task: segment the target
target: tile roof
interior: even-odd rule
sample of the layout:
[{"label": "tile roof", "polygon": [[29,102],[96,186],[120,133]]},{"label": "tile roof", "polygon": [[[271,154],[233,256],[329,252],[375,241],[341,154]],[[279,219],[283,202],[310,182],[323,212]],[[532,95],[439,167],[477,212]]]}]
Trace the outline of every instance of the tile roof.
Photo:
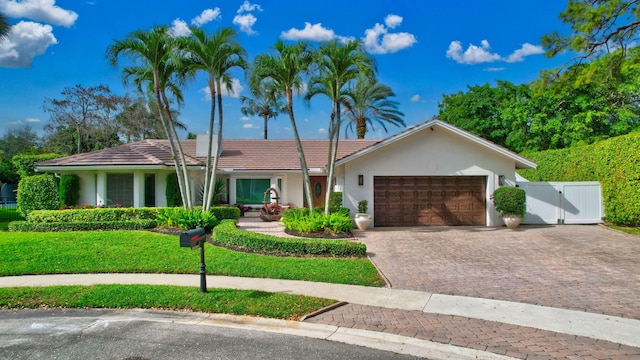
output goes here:
[{"label": "tile roof", "polygon": [[[300,170],[300,164],[294,140],[223,140],[222,147],[223,151],[219,161],[219,169],[230,168],[236,170]],[[173,165],[168,140],[143,140],[136,142],[87,153],[79,154],[38,163],[38,167],[81,166],[124,166]],[[323,168],[327,163],[328,140],[302,140],[303,149],[309,168]],[[352,140],[340,139],[337,158],[340,159],[373,145],[380,140]],[[188,165],[196,166],[205,164],[206,158],[196,157],[196,140],[181,140]]]}]

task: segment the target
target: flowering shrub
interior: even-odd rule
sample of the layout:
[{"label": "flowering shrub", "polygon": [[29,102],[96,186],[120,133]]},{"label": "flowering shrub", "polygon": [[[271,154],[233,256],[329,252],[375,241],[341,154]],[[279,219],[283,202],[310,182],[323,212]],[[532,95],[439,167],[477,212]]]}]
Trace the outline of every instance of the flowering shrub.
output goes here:
[{"label": "flowering shrub", "polygon": [[525,191],[519,188],[511,187],[501,187],[496,189],[491,198],[493,201],[497,211],[504,215],[516,215],[523,216],[526,212],[526,195]]}]

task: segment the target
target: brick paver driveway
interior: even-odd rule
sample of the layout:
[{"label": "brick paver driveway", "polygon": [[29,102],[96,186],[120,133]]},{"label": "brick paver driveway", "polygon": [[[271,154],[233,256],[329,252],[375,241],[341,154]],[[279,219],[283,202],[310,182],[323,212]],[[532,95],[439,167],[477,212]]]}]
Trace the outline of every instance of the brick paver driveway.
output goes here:
[{"label": "brick paver driveway", "polygon": [[358,239],[366,244],[371,258],[394,288],[417,290],[435,293],[478,297],[520,302],[640,319],[640,237],[628,235],[594,225],[564,225],[560,226],[522,226],[514,231],[503,228],[457,227],[381,228],[357,233]]}]

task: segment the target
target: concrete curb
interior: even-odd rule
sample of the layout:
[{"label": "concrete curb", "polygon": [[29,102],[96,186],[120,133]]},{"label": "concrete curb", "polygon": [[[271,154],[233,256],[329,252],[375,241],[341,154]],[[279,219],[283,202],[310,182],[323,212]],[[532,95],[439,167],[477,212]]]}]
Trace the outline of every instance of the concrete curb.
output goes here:
[{"label": "concrete curb", "polygon": [[391,334],[319,324],[301,323],[303,322],[221,314],[212,314],[166,311],[132,310],[117,310],[112,313],[93,316],[80,316],[86,319],[95,321],[96,325],[104,325],[111,322],[130,321],[142,321],[222,327],[275,333],[319,339],[366,347],[391,352],[436,360],[454,359],[469,360],[475,359],[486,360],[508,360],[513,358],[492,353]]}]

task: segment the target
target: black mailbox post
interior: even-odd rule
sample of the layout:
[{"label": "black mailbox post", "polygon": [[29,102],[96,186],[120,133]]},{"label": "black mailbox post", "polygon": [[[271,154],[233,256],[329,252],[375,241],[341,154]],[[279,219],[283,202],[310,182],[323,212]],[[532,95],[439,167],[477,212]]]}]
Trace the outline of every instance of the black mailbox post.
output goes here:
[{"label": "black mailbox post", "polygon": [[206,240],[204,228],[200,227],[200,228],[193,229],[182,233],[180,236],[180,247],[190,247],[191,249],[195,249],[200,248],[200,272],[199,270],[200,278],[200,293],[207,293],[206,278],[206,270],[204,246],[205,238]]}]

